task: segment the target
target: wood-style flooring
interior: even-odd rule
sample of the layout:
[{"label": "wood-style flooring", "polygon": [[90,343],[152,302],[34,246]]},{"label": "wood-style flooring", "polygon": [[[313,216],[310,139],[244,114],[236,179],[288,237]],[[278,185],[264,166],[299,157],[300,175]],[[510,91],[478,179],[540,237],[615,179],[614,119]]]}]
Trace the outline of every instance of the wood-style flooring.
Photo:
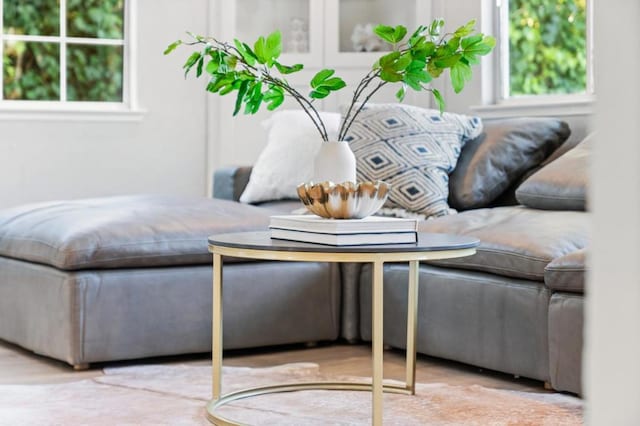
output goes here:
[{"label": "wood-style flooring", "polygon": [[[102,368],[109,366],[121,366],[141,364],[172,364],[179,363],[197,365],[206,365],[210,363],[209,354],[167,357],[108,363],[92,364],[89,370],[75,371],[65,363],[31,353],[14,345],[0,341],[0,384],[38,384],[74,381],[102,375]],[[370,375],[370,346],[365,344],[354,345],[343,343],[336,343],[308,347],[301,345],[254,350],[232,351],[225,354],[224,365],[259,367],[296,362],[314,362],[320,365],[321,371],[328,374],[366,376]],[[543,383],[449,361],[419,355],[417,365],[417,382],[432,383],[439,382],[454,385],[467,385],[476,384],[492,388],[540,392],[544,392]],[[385,367],[385,378],[402,380],[404,376],[404,352],[395,350],[387,350],[384,355]]]}]

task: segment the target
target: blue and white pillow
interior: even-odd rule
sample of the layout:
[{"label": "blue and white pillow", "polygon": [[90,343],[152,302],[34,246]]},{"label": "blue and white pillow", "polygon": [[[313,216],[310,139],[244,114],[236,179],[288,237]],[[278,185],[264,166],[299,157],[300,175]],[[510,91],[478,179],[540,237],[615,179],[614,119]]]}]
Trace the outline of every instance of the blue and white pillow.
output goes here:
[{"label": "blue and white pillow", "polygon": [[345,139],[349,143],[357,159],[357,180],[383,180],[392,186],[385,207],[403,208],[411,212],[423,214],[428,217],[447,215],[450,210],[447,202],[448,196],[448,177],[455,167],[462,148],[468,141],[480,135],[483,126],[480,118],[450,113],[439,114],[440,111],[399,104],[368,104],[354,122]]}]

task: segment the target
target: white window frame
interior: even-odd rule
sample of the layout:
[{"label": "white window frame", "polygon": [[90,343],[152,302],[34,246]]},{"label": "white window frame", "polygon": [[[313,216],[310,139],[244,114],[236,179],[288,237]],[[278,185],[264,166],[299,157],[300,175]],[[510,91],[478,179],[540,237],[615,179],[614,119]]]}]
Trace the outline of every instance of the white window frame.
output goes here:
[{"label": "white window frame", "polygon": [[564,94],[509,96],[509,43],[508,6],[509,0],[488,0],[492,12],[486,15],[492,15],[494,32],[497,36],[497,44],[492,64],[486,67],[494,77],[492,83],[482,84],[486,99],[493,100],[485,105],[471,107],[486,118],[526,115],[546,115],[563,116],[588,115],[594,112],[595,98],[593,56],[593,4],[593,0],[587,0],[586,25],[587,84],[586,93]]},{"label": "white window frame", "polygon": [[[60,47],[59,57],[60,63],[60,99],[47,101],[29,100],[3,100],[3,91],[0,91],[0,120],[29,119],[36,119],[53,120],[60,119],[99,120],[135,120],[140,119],[143,112],[137,104],[136,75],[136,64],[134,59],[135,33],[133,26],[136,19],[136,0],[125,0],[124,7],[123,39],[105,39],[74,37],[67,36],[67,0],[60,0],[59,4],[60,16],[60,28],[59,35],[53,36],[40,36],[4,34],[3,24],[3,0],[0,1],[0,79],[3,75],[3,53],[5,41],[46,42],[57,43]],[[67,44],[74,44],[98,46],[123,46],[123,61],[122,102],[67,101]]]}]

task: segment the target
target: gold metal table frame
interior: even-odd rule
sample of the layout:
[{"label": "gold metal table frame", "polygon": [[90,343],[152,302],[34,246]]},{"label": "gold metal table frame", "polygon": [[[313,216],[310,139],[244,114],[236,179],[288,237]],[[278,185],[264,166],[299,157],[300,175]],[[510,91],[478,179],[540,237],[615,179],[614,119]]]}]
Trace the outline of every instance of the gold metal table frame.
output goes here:
[{"label": "gold metal table frame", "polygon": [[[217,408],[236,400],[266,394],[306,390],[331,390],[372,391],[372,425],[377,426],[382,425],[383,411],[383,391],[411,395],[415,394],[416,348],[417,330],[419,261],[454,258],[469,256],[476,252],[475,247],[425,251],[412,251],[413,246],[408,245],[405,251],[383,252],[357,252],[358,248],[337,252],[333,246],[320,246],[324,251],[271,250],[267,248],[242,248],[219,245],[214,242],[209,244],[209,250],[213,255],[213,297],[212,384],[212,400],[206,405],[207,417],[213,424],[224,426],[242,424],[216,414]],[[373,267],[372,321],[372,383],[336,382],[308,382],[254,387],[221,395],[222,367],[222,290],[223,256],[251,259],[307,262],[372,263]],[[383,384],[383,268],[385,262],[409,262],[407,330],[406,361],[405,365],[406,375],[404,385]]]}]

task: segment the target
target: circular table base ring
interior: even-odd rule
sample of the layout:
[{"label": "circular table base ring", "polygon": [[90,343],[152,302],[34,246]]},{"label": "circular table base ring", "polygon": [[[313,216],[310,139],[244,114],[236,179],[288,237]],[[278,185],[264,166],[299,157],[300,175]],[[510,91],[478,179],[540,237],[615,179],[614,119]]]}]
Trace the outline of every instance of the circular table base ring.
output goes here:
[{"label": "circular table base ring", "polygon": [[[208,420],[214,424],[220,426],[242,426],[244,423],[238,423],[214,413],[217,409],[231,402],[241,399],[269,394],[298,391],[313,390],[330,390],[353,391],[371,391],[373,387],[371,383],[346,382],[307,382],[305,383],[296,383],[265,386],[249,388],[223,395],[219,400],[211,400],[206,407]],[[411,395],[415,392],[403,385],[383,384],[383,392]]]}]

